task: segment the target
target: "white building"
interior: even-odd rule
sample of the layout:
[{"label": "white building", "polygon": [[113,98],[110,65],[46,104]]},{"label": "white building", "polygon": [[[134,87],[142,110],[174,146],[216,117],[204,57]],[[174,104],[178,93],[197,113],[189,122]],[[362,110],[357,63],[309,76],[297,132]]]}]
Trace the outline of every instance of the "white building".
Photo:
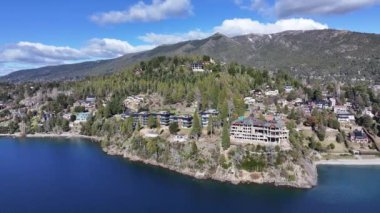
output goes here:
[{"label": "white building", "polygon": [[279,95],[279,91],[277,90],[267,90],[265,93],[266,96],[275,96]]},{"label": "white building", "polygon": [[345,123],[354,122],[355,120],[355,116],[352,114],[348,112],[344,113],[340,112],[342,113],[337,114],[337,120],[340,122]]},{"label": "white building", "polygon": [[289,93],[293,91],[294,90],[292,86],[285,86],[284,89],[285,93]]},{"label": "white building", "polygon": [[256,100],[254,98],[250,97],[245,97],[244,99],[244,103],[247,105],[251,105],[255,104]]},{"label": "white building", "polygon": [[336,105],[336,99],[334,98],[329,98],[329,100],[332,108],[333,106],[333,109]]},{"label": "white building", "polygon": [[336,114],[348,112],[348,110],[347,106],[337,105],[335,106],[334,107],[334,113]]},{"label": "white building", "polygon": [[192,71],[195,72],[204,72],[205,70],[204,71],[204,67],[203,63],[192,63],[191,66]]},{"label": "white building", "polygon": [[86,122],[90,119],[91,115],[89,112],[81,112],[83,113],[78,113],[76,116],[75,124],[76,123],[81,123]]},{"label": "white building", "polygon": [[236,142],[255,144],[272,145],[278,145],[283,142],[288,142],[289,136],[289,132],[282,121],[278,118],[270,121],[266,121],[260,120],[251,115],[251,116],[245,118],[243,117],[231,123],[230,135],[231,139]]},{"label": "white building", "polygon": [[371,117],[372,119],[374,117],[374,113],[373,115],[371,108],[366,107],[363,112],[363,115],[367,115]]}]

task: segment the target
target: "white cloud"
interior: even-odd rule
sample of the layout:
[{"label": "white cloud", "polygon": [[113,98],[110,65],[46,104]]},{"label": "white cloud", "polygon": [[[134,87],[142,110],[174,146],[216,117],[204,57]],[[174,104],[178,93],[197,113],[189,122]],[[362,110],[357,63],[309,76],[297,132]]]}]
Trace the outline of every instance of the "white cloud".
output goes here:
[{"label": "white cloud", "polygon": [[111,11],[92,15],[90,18],[93,21],[99,24],[115,24],[127,22],[145,22],[158,21],[166,19],[173,17],[182,17],[192,14],[192,9],[191,0],[152,0],[152,4],[147,4],[141,0],[136,4],[132,6],[127,10],[123,11]]},{"label": "white cloud", "polygon": [[95,38],[96,39],[92,39],[88,42],[87,46],[82,49],[82,52],[89,56],[93,57],[108,58],[112,58],[121,56],[128,53],[138,52],[143,51],[154,48],[154,46],[150,45],[133,46],[130,44],[128,42],[116,39],[106,38],[101,39]]},{"label": "white cloud", "polygon": [[51,64],[49,63],[55,64],[61,61],[70,60],[75,60],[84,58],[84,55],[78,50],[73,48],[67,47],[61,47],[46,45],[39,43],[35,43],[22,41],[16,44],[7,46],[0,50],[0,62],[13,61],[21,61],[29,63],[38,63]]},{"label": "white cloud", "polygon": [[236,5],[243,9],[247,9],[257,11],[263,15],[275,15],[281,18],[294,16],[301,15],[314,15],[337,14],[342,14],[360,9],[362,8],[380,4],[380,0],[275,0],[273,4],[269,4],[269,1],[265,0],[234,0]]},{"label": "white cloud", "polygon": [[93,38],[85,46],[79,49],[68,47],[64,47],[41,44],[42,43],[24,42],[20,42],[0,48],[0,75],[2,74],[21,69],[38,67],[41,66],[80,62],[85,60],[104,59],[118,57],[128,53],[138,52],[154,48],[154,45],[148,45],[134,46],[125,41],[107,38],[100,39],[98,38]]},{"label": "white cloud", "polygon": [[139,39],[147,43],[150,43],[155,45],[170,44],[176,43],[189,40],[203,39],[211,35],[211,33],[203,32],[199,30],[194,30],[186,33],[168,34],[164,34],[148,33],[144,35],[139,37]]},{"label": "white cloud", "polygon": [[201,39],[205,38],[215,33],[220,33],[224,34],[228,36],[234,36],[254,33],[255,34],[267,34],[276,33],[289,30],[304,30],[327,29],[328,26],[310,19],[286,19],[280,20],[274,23],[262,23],[258,21],[250,19],[240,19],[236,18],[234,19],[230,19],[224,20],[222,24],[218,26],[214,27],[212,31],[205,32],[200,30],[194,30],[184,33],[164,34],[148,33],[142,36],[137,37],[144,42],[154,45],[170,44],[177,43],[183,41]]},{"label": "white cloud", "polygon": [[301,18],[297,19],[285,19],[277,21],[274,23],[262,23],[258,21],[250,19],[240,19],[236,18],[234,19],[230,19],[223,21],[222,25],[214,27],[214,32],[218,32],[226,35],[231,36],[241,35],[254,33],[255,34],[267,34],[276,33],[289,30],[308,30],[323,29],[327,29],[328,26],[315,21],[310,19],[305,19]]}]

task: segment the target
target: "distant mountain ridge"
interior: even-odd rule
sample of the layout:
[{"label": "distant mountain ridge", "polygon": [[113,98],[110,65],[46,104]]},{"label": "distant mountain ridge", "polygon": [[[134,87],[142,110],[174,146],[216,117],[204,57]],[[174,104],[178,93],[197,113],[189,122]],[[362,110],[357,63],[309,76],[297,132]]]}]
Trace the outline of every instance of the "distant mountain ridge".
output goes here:
[{"label": "distant mountain ridge", "polygon": [[114,59],[46,67],[35,69],[17,71],[8,75],[1,77],[0,81],[14,82],[37,81],[58,81],[82,79],[88,76],[105,75],[120,71],[132,65],[157,56],[190,55],[208,55],[216,59],[227,63],[232,62],[264,69],[271,71],[283,70],[291,72],[301,77],[331,77],[348,80],[355,78],[363,78],[375,80],[380,79],[380,35],[336,30],[314,30],[310,31],[288,31],[267,35],[250,34],[231,38],[218,33],[205,39],[187,41],[169,45],[160,46],[148,51],[130,54]]}]

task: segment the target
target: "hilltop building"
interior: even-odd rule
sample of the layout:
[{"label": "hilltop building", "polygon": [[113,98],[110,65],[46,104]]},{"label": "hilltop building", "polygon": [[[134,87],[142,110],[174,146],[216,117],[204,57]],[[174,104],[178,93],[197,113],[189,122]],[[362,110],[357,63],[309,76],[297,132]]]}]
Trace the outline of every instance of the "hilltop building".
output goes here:
[{"label": "hilltop building", "polygon": [[205,71],[203,63],[197,62],[198,63],[193,63],[191,64],[191,68],[193,72],[203,72]]}]

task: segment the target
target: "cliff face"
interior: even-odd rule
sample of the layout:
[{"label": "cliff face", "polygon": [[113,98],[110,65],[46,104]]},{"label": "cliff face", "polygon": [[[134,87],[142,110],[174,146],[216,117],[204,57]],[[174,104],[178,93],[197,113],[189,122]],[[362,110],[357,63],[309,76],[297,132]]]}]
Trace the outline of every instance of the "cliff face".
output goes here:
[{"label": "cliff face", "polygon": [[224,151],[220,150],[218,141],[212,138],[205,138],[195,141],[184,143],[172,143],[159,139],[151,139],[147,140],[139,137],[104,147],[104,151],[111,155],[119,155],[134,161],[140,161],[149,164],[158,166],[200,179],[212,179],[224,182],[230,182],[234,184],[245,183],[273,184],[277,186],[286,186],[300,188],[311,188],[317,184],[317,173],[316,168],[311,161],[304,159],[300,159],[296,161],[292,159],[284,159],[286,153],[282,151],[270,153],[262,147],[262,152],[253,146],[232,145],[228,150]]}]

